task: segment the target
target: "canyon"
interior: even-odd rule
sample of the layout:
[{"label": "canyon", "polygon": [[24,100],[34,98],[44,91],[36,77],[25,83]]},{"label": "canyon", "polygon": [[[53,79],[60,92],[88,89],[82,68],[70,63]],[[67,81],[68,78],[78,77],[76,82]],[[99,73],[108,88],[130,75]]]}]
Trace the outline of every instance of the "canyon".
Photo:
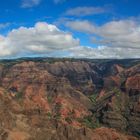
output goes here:
[{"label": "canyon", "polygon": [[22,59],[6,60],[1,60],[0,63],[0,140],[139,140],[140,138],[140,59],[100,60],[89,59],[47,58],[20,58]]}]

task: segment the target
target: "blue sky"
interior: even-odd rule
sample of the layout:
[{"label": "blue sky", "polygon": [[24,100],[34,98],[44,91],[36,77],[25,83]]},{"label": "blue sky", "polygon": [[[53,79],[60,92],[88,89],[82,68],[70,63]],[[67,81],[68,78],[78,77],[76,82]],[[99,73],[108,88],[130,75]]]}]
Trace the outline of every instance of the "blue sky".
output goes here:
[{"label": "blue sky", "polygon": [[[118,19],[127,18],[135,16],[139,16],[140,12],[140,1],[138,0],[67,0],[64,2],[60,2],[56,4],[53,0],[41,0],[39,4],[37,5],[25,8],[22,7],[22,0],[1,0],[0,9],[0,16],[1,14],[0,22],[3,23],[7,22],[16,23],[20,25],[18,26],[26,24],[28,25],[32,25],[37,21],[44,21],[51,22],[49,23],[56,21],[58,18],[67,17],[62,15],[68,10],[68,9],[85,6],[89,7],[93,6],[94,7],[105,7],[105,5],[108,9],[108,13],[104,13],[97,15],[92,15],[84,17],[80,17],[83,19],[89,19],[89,20],[97,22],[97,24],[101,24],[106,22],[115,18]],[[68,16],[71,17],[73,16]]]},{"label": "blue sky", "polygon": [[[0,9],[0,58],[18,57],[29,56],[43,56],[70,57],[102,58],[138,58],[140,55],[140,43],[138,38],[140,37],[140,0],[1,0]],[[27,35],[28,39],[28,42],[24,40]],[[36,37],[35,35],[33,39],[34,32],[36,32]],[[25,29],[20,30],[21,27],[24,27]],[[39,33],[43,39],[39,38]],[[51,30],[51,24],[54,27]],[[17,36],[19,37],[19,40],[16,40]],[[60,29],[58,34],[57,29]]]}]

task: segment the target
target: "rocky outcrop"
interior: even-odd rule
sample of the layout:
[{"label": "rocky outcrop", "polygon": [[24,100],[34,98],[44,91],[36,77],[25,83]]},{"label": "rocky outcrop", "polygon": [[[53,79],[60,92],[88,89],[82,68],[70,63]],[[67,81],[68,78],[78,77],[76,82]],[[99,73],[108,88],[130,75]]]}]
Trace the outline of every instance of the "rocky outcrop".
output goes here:
[{"label": "rocky outcrop", "polygon": [[[101,122],[105,125],[110,127],[115,128],[122,131],[126,131],[131,134],[138,136],[140,135],[140,113],[138,108],[140,108],[139,104],[140,104],[140,79],[139,80],[140,76],[139,69],[140,69],[139,64],[138,65],[131,67],[127,69],[120,69],[120,70],[117,75],[112,76],[110,77],[106,77],[104,86],[110,85],[115,88],[111,90],[117,93],[112,97],[110,99],[106,105],[107,106],[102,106],[102,107],[98,113],[98,117],[99,117]],[[113,81],[113,85],[109,84]],[[115,81],[119,81],[118,84],[116,84],[117,82]],[[109,81],[108,85],[107,82],[107,81]],[[102,102],[103,103],[105,100],[102,101]],[[107,91],[106,91],[107,93],[109,92]],[[108,94],[104,95],[107,96],[107,95]]]}]

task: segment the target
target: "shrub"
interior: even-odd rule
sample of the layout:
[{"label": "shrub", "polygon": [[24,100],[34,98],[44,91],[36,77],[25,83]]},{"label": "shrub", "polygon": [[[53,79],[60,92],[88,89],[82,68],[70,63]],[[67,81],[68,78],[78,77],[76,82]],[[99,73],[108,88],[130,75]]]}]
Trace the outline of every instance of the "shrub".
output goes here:
[{"label": "shrub", "polygon": [[92,94],[94,95],[89,96],[89,98],[94,105],[96,102],[97,94]]},{"label": "shrub", "polygon": [[52,116],[51,112],[48,112],[47,115],[50,120],[52,117]]},{"label": "shrub", "polygon": [[52,97],[50,96],[48,96],[47,99],[50,104],[52,101]]},{"label": "shrub", "polygon": [[85,124],[87,127],[95,129],[96,128],[100,127],[100,124],[98,119],[97,119],[93,121],[93,116],[87,116],[82,119],[79,119],[79,122]]},{"label": "shrub", "polygon": [[18,92],[16,93],[15,94],[15,99],[21,99],[23,97],[23,93],[22,92]]},{"label": "shrub", "polygon": [[65,118],[65,122],[66,120],[70,125],[72,123],[72,119],[70,117],[66,117],[68,118]]},{"label": "shrub", "polygon": [[61,114],[56,114],[54,117],[54,119],[59,120],[61,119]]}]

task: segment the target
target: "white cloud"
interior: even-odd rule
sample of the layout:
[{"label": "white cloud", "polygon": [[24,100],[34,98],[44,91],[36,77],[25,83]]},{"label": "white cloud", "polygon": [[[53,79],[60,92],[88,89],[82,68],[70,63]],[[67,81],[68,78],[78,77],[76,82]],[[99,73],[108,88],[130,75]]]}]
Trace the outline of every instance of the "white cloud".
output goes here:
[{"label": "white cloud", "polygon": [[34,27],[29,28],[23,27],[19,27],[21,28],[13,30],[6,36],[8,37],[0,36],[0,56],[2,57],[7,56],[11,56],[27,54],[32,54],[30,55],[37,54],[46,54],[58,51],[67,51],[69,48],[78,46],[79,45],[79,41],[78,39],[74,39],[70,33],[67,33],[60,30],[55,26],[44,22],[37,22]]},{"label": "white cloud", "polygon": [[[122,20],[118,21],[112,21],[104,24],[100,26],[95,25],[87,21],[71,21],[66,23],[66,27],[67,26],[71,28],[80,32],[88,33],[92,35],[90,36],[94,35],[93,39],[92,37],[92,42],[94,43],[98,43],[99,45],[103,45],[113,47],[124,48],[126,49],[131,48],[140,49],[140,23],[136,22],[138,21],[130,20]],[[95,37],[98,36],[97,38]]]},{"label": "white cloud", "polygon": [[107,59],[105,58],[110,59],[114,59],[118,58],[116,59],[131,58],[140,58],[140,49],[137,48],[137,49],[130,48],[126,50],[126,48],[116,48],[104,46],[99,46],[96,48],[88,47],[80,46],[76,48],[73,48],[72,50],[71,57],[75,57],[76,56],[78,58],[92,58]]},{"label": "white cloud", "polygon": [[[84,25],[84,30],[82,29],[83,32],[90,32],[95,33],[105,38],[102,42],[103,43],[99,42],[100,45],[96,48],[94,48],[86,46],[81,46],[80,43],[79,39],[75,39],[71,34],[63,31],[59,29],[54,25],[50,24],[48,24],[45,22],[38,22],[34,26],[29,28],[25,27],[20,27],[19,29],[15,29],[10,32],[7,36],[4,36],[0,35],[0,58],[16,57],[31,56],[42,56],[65,57],[88,58],[137,58],[140,56],[140,52],[139,39],[140,29],[137,23],[129,22],[127,23],[129,27],[127,31],[126,25],[123,24],[125,23],[119,23],[117,24],[113,22],[108,23],[100,27],[96,27],[95,25],[90,24],[90,22],[83,22],[85,23],[80,26]],[[110,42],[112,43],[115,39],[115,43],[111,46],[107,46]],[[86,28],[86,24],[89,24],[87,30],[85,30]],[[118,24],[125,27],[121,28],[120,28]],[[112,24],[114,24],[115,29],[114,29]],[[121,31],[120,32],[117,30],[121,29]],[[118,35],[122,35],[122,39],[120,36]],[[110,29],[113,31],[108,31]],[[122,43],[123,41],[123,45],[122,47]],[[80,28],[77,29],[80,30]]]},{"label": "white cloud", "polygon": [[104,13],[107,11],[106,8],[102,7],[78,7],[70,9],[65,12],[65,15],[74,16],[83,16],[92,15]]},{"label": "white cloud", "polygon": [[66,21],[66,26],[71,28],[72,29],[80,32],[89,33],[95,33],[96,31],[96,26],[95,26],[88,21],[87,20],[83,21],[77,21],[79,20],[75,21]]},{"label": "white cloud", "polygon": [[41,3],[41,0],[22,0],[22,2],[21,7],[24,8],[29,8],[37,6]]}]

